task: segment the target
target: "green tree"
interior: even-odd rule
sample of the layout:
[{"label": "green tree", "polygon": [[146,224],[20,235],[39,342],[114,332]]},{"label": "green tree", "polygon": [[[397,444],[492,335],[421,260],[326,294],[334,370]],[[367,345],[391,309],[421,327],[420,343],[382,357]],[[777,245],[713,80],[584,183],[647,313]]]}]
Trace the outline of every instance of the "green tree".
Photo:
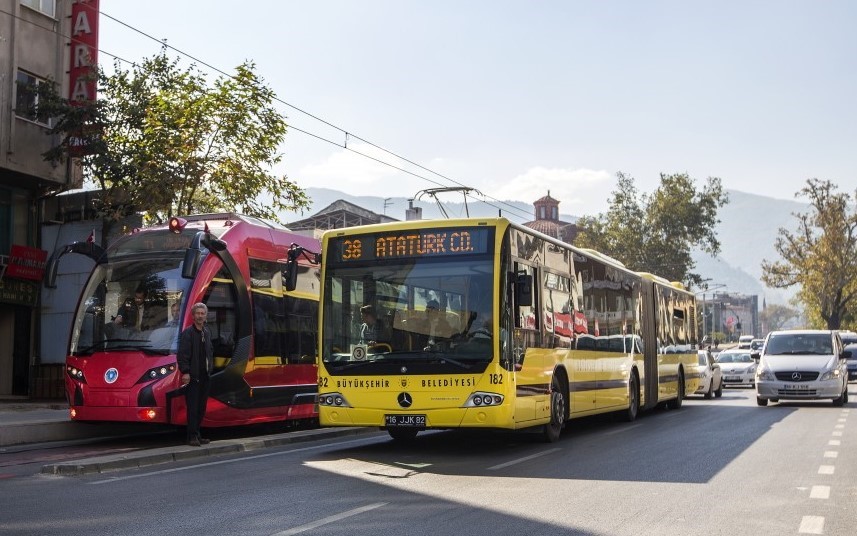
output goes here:
[{"label": "green tree", "polygon": [[271,168],[282,159],[278,149],[285,137],[287,126],[285,119],[272,105],[275,95],[254,72],[254,65],[248,61],[237,67],[234,76],[217,78],[212,84],[192,65],[184,70],[163,52],[125,71],[117,61],[114,75],[98,72],[99,100],[78,105],[60,97],[50,84],[42,84],[37,114],[55,119],[52,131],[61,141],[43,156],[50,161],[57,162],[76,156],[83,167],[85,180],[102,190],[99,209],[106,221],[115,221],[133,209],[143,213],[147,221],[162,222],[173,215],[199,212],[234,211],[278,221],[278,211],[301,209],[310,205],[305,193],[286,177],[274,175]]},{"label": "green tree", "polygon": [[782,259],[772,262],[764,259],[762,263],[762,279],[769,287],[783,288],[799,285],[798,298],[805,304],[807,317],[812,325],[829,329],[839,329],[843,323],[853,323],[857,315],[857,205],[857,190],[853,198],[848,194],[838,192],[836,186],[830,182],[813,178],[795,195],[808,197],[810,204],[810,213],[794,213],[798,220],[798,229],[793,233],[781,227],[774,246]]},{"label": "green tree", "polygon": [[617,176],[617,189],[613,191],[608,213],[579,219],[578,226],[581,230],[575,241],[576,245],[597,250],[615,258],[633,270],[652,273],[673,281],[680,281],[691,286],[699,286],[704,281],[700,275],[692,272],[696,265],[691,256],[692,248],[697,247],[713,256],[721,249],[713,227],[718,223],[717,210],[728,202],[719,178],[710,177],[702,189],[697,189],[694,181],[686,174],[661,174],[659,187],[650,195],[638,193],[632,177],[620,172]]},{"label": "green tree", "polygon": [[773,331],[781,329],[791,320],[799,317],[799,311],[793,308],[784,305],[776,304],[771,304],[766,306],[764,310],[760,314],[760,321],[767,331]]}]

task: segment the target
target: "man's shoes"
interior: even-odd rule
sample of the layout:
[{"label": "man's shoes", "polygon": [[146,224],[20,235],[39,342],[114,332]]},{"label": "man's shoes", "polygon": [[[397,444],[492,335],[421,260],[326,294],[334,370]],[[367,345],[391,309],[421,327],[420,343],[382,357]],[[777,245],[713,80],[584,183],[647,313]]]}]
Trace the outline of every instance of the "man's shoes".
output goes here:
[{"label": "man's shoes", "polygon": [[201,442],[200,438],[194,437],[195,438],[190,438],[187,443],[189,446],[193,446],[197,447],[201,446]]},{"label": "man's shoes", "polygon": [[210,439],[201,437],[197,439],[201,445],[205,445],[210,443]]}]

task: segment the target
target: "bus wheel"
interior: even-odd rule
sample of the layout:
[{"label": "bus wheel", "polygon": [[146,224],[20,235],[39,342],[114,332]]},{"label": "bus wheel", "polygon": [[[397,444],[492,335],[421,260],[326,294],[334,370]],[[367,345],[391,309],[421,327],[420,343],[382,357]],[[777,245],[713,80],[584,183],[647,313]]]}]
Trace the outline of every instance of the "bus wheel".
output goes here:
[{"label": "bus wheel", "polygon": [[418,433],[418,430],[413,428],[388,428],[387,431],[390,436],[395,440],[400,441],[411,441],[415,439]]},{"label": "bus wheel", "polygon": [[555,376],[551,383],[550,406],[550,422],[544,425],[543,431],[544,437],[547,442],[556,442],[559,438],[565,421],[566,409],[566,399],[564,391]]},{"label": "bus wheel", "polygon": [[625,414],[625,420],[628,422],[633,422],[638,416],[640,404],[640,396],[638,384],[638,380],[636,374],[632,372],[630,376],[628,388],[629,406]]},{"label": "bus wheel", "polygon": [[668,401],[666,406],[670,409],[679,409],[682,407],[683,399],[685,395],[684,388],[684,377],[682,372],[680,371],[678,375],[678,390],[676,398]]}]

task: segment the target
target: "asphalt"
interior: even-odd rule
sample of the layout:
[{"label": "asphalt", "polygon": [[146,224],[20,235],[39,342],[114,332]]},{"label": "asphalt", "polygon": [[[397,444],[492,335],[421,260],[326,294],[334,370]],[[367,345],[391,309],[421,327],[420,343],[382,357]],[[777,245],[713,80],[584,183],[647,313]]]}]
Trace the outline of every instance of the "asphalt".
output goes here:
[{"label": "asphalt", "polygon": [[[100,473],[144,467],[218,455],[244,452],[279,446],[361,434],[378,431],[373,428],[320,428],[305,430],[297,430],[262,436],[232,439],[217,440],[200,447],[181,445],[153,448],[51,463],[42,466],[41,473],[68,476]],[[0,454],[8,450],[16,450],[31,445],[47,445],[64,442],[107,439],[151,432],[151,428],[130,424],[97,424],[74,422],[69,419],[68,407],[65,403],[16,401],[0,400]]]}]

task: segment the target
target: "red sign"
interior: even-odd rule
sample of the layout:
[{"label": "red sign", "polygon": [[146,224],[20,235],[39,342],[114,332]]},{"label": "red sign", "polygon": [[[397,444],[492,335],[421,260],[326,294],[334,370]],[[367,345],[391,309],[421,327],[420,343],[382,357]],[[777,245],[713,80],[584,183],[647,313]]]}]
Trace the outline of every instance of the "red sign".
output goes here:
[{"label": "red sign", "polygon": [[95,76],[97,63],[98,37],[99,0],[75,0],[72,5],[71,26],[71,40],[69,98],[73,103],[95,100],[96,96],[97,81]]},{"label": "red sign", "polygon": [[9,263],[5,272],[6,277],[39,281],[43,278],[48,252],[40,249],[17,245],[12,245],[9,257]]}]

